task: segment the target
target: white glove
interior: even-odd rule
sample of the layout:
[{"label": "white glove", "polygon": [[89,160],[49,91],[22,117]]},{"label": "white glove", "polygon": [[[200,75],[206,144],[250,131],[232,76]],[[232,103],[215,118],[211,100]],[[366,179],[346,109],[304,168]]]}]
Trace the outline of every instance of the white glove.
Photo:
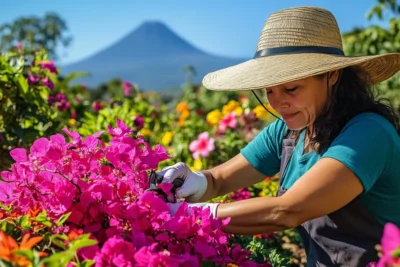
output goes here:
[{"label": "white glove", "polygon": [[[201,207],[199,208],[205,209],[209,208],[210,214],[211,215],[215,218],[217,217],[217,210],[220,203],[209,203],[203,202],[201,203],[188,203],[188,208],[197,207]],[[167,203],[167,204],[170,208],[170,215],[173,216],[174,216],[178,209],[182,204],[184,202],[179,202],[175,203]],[[189,209],[189,213],[188,216],[190,214],[190,210]]]},{"label": "white glove", "polygon": [[180,162],[174,165],[166,167],[161,171],[156,174],[164,176],[162,183],[172,183],[174,179],[179,178],[185,179],[182,186],[176,190],[176,198],[185,198],[185,201],[190,202],[195,202],[199,200],[205,193],[207,188],[207,179],[205,175],[200,172],[192,172],[188,166],[184,162]]}]

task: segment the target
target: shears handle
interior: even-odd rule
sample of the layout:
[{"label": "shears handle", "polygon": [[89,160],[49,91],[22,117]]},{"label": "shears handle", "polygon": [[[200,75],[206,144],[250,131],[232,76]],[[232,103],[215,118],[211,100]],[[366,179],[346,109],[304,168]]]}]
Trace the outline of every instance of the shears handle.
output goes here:
[{"label": "shears handle", "polygon": [[[150,191],[154,191],[158,193],[160,195],[167,201],[167,194],[159,188],[157,188],[157,184],[161,184],[163,180],[164,177],[162,175],[158,175],[153,169],[150,174],[149,181],[149,189],[146,190]],[[174,195],[174,199],[175,198],[176,190],[182,186],[184,182],[184,178],[182,177],[177,177],[179,178],[175,178],[172,183],[173,185],[170,192]]]},{"label": "shears handle", "polygon": [[179,178],[174,179],[172,183],[173,184],[173,188],[171,189],[171,193],[175,194],[177,189],[181,187],[183,185],[184,181],[184,179],[179,177]]}]

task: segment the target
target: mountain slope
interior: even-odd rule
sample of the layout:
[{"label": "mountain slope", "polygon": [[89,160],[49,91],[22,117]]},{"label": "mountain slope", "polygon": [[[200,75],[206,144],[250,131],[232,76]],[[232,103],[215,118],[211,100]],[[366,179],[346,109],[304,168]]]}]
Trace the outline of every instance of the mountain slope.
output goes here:
[{"label": "mountain slope", "polygon": [[243,59],[238,59],[226,58],[210,55],[190,44],[176,34],[164,24],[159,22],[145,22],[135,30],[120,40],[109,47],[87,58],[75,63],[60,67],[63,74],[78,71],[86,71],[91,73],[91,76],[80,79],[78,82],[84,82],[90,86],[96,86],[113,78],[120,78],[124,80],[128,80],[137,84],[143,89],[156,90],[163,90],[172,87],[181,85],[184,81],[185,74],[182,68],[187,65],[192,65],[196,70],[197,75],[192,79],[196,82],[200,82],[203,76],[209,72],[243,62]]}]

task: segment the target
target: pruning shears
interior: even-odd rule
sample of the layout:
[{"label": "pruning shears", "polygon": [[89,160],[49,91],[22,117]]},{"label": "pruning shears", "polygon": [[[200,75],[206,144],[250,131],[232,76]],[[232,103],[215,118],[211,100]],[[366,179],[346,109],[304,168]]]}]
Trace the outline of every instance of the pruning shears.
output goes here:
[{"label": "pruning shears", "polygon": [[[163,176],[156,173],[154,169],[150,172],[149,179],[149,188],[145,191],[151,191],[162,197],[165,202],[170,202],[168,199],[168,194],[165,193],[161,188],[157,187],[157,185],[162,183],[164,177]],[[178,177],[172,181],[173,186],[171,190],[171,193],[174,198],[173,204],[174,202],[175,204],[176,200],[175,194],[177,189],[182,186],[184,182],[183,178]]]}]

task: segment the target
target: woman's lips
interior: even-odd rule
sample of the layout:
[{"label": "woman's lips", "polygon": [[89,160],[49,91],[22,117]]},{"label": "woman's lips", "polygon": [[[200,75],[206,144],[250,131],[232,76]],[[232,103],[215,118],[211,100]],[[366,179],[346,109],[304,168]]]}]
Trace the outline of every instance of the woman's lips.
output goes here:
[{"label": "woman's lips", "polygon": [[296,113],[288,114],[283,114],[281,115],[283,119],[288,120],[288,119],[292,119],[294,117],[299,113],[297,111]]}]

